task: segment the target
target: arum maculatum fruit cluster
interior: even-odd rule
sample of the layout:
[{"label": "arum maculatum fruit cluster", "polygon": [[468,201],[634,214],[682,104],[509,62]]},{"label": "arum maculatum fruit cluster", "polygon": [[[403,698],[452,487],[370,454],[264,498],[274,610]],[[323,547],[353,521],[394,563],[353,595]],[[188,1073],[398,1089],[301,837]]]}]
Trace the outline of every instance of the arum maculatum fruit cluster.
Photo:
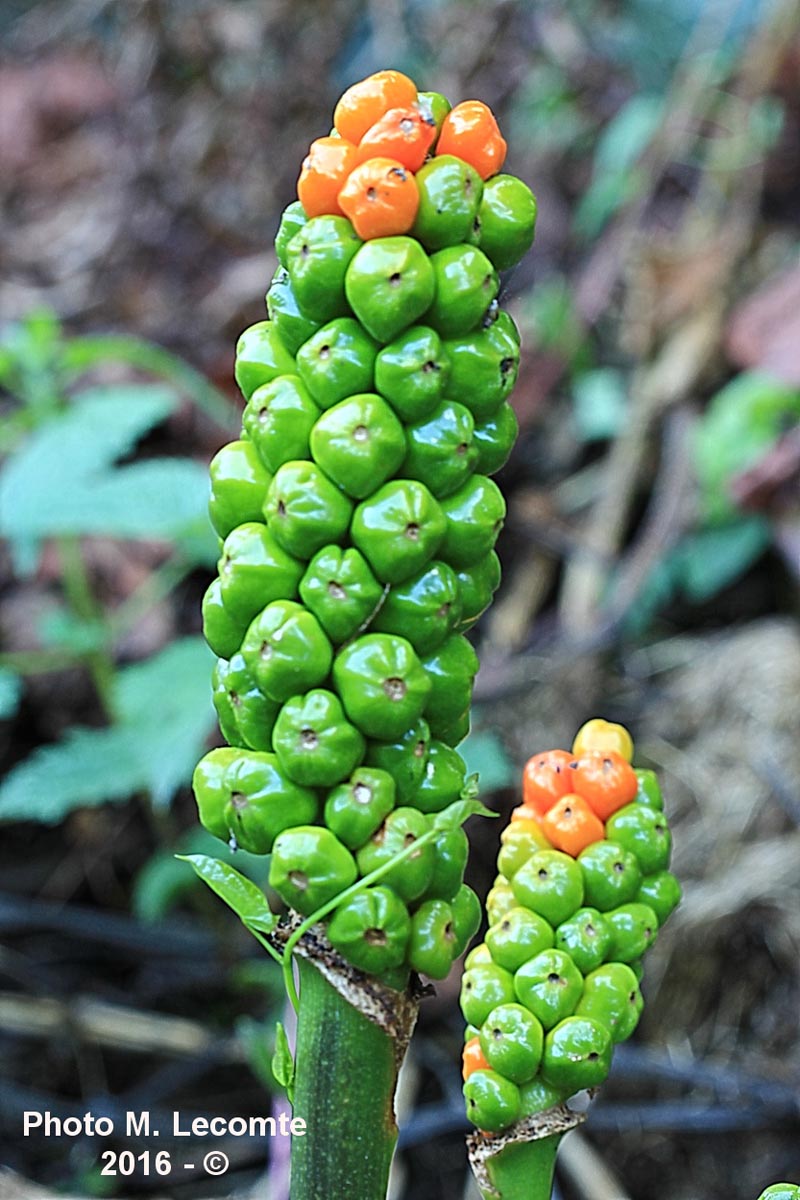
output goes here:
[{"label": "arum maculatum fruit cluster", "polygon": [[[526,184],[500,172],[506,148],[490,110],[475,100],[451,108],[441,95],[421,92],[399,71],[382,71],[347,90],[336,107],[332,134],[313,143],[275,240],[279,266],[266,297],[268,318],[246,330],[238,341],[235,374],[246,401],[240,436],[212,460],[210,516],[221,541],[219,572],[203,599],[204,633],[215,655],[214,701],[227,747],[211,751],[196,768],[194,785],[201,821],[217,837],[256,854],[271,854],[269,882],[289,907],[307,916],[429,832],[435,815],[460,797],[466,766],[455,748],[467,733],[477,657],[465,634],[489,604],[501,574],[494,546],[506,512],[503,497],[490,477],[506,462],[518,427],[508,399],[519,368],[519,336],[512,320],[497,304],[498,271],[516,263],[533,241],[536,204]],[[480,906],[463,879],[468,844],[461,828],[445,830],[335,910],[326,928],[331,943],[356,967],[398,983],[410,969],[441,978],[477,928]]]},{"label": "arum maculatum fruit cluster", "polygon": [[481,1131],[493,1133],[605,1080],[610,1068],[613,1046],[632,1035],[642,1011],[641,958],[681,898],[678,882],[668,869],[672,842],[655,773],[630,766],[634,749],[628,732],[621,726],[594,719],[581,729],[570,752],[555,750],[533,756],[523,770],[523,801],[502,836],[498,876],[486,902],[489,927],[484,942],[468,954],[460,1004],[468,1026],[464,1057],[464,1090],[468,1115]]}]

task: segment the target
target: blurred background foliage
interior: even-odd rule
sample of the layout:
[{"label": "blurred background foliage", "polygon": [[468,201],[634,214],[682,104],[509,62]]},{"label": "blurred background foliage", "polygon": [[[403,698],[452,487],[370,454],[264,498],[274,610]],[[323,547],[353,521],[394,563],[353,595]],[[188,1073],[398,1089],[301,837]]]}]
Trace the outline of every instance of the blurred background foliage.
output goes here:
[{"label": "blurred background foliage", "polygon": [[[620,1178],[613,1195],[638,1200],[754,1197],[774,1177],[800,1177],[800,634],[800,7],[796,0],[380,0],[7,0],[0,10],[0,637],[1,823],[0,1133],[8,1196],[34,1198],[37,1185],[87,1195],[165,1193],[164,1180],[100,1178],[91,1141],[63,1145],[19,1138],[22,1110],[262,1112],[281,983],[174,853],[220,852],[197,827],[187,779],[216,733],[199,605],[218,552],[205,514],[207,461],[239,428],[231,356],[240,329],[263,316],[263,296],[276,264],[271,242],[309,142],[327,130],[335,98],[352,80],[391,64],[456,101],[478,95],[492,105],[510,142],[508,166],[537,192],[541,218],[534,253],[504,281],[504,299],[523,331],[525,358],[514,400],[522,435],[501,480],[509,502],[502,591],[475,634],[483,662],[467,756],[493,806],[508,814],[522,762],[596,713],[631,725],[642,762],[662,771],[687,901],[652,955],[645,1019],[558,1177],[565,1200],[595,1200],[597,1153]],[[402,1094],[403,1141],[394,1194],[422,1200],[468,1197],[456,1066],[460,1037],[453,977],[425,1009]],[[285,1162],[280,1147],[235,1143],[228,1191],[283,1197]],[[491,882],[498,833],[473,828],[472,882],[483,895]],[[265,861],[238,853],[235,864],[263,885]],[[208,1195],[199,1171],[167,1194]]]}]

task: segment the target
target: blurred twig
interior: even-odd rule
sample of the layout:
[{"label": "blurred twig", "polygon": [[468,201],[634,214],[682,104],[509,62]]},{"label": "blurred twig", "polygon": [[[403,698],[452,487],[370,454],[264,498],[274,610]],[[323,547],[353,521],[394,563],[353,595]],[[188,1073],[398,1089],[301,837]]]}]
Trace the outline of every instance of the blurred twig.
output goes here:
[{"label": "blurred twig", "polygon": [[132,1008],[109,1004],[88,996],[79,996],[66,1000],[0,991],[0,1029],[18,1035],[41,1038],[57,1034],[62,1037],[68,1031],[80,1039],[96,1045],[135,1052],[212,1057],[229,1061],[242,1061],[245,1057],[241,1047],[234,1038],[221,1038],[211,1033],[197,1022],[165,1014],[146,1012]]}]

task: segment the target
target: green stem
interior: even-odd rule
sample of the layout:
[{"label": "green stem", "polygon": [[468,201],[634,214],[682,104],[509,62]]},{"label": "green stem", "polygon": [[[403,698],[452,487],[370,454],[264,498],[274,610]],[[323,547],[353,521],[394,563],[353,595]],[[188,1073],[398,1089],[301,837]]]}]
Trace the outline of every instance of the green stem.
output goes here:
[{"label": "green stem", "polygon": [[304,1119],[307,1133],[293,1138],[290,1200],[382,1200],[386,1196],[390,1167],[397,1136],[393,1104],[397,1073],[394,1044],[391,1038],[340,995],[309,960],[298,958],[301,998],[297,1035],[294,1117]]},{"label": "green stem", "polygon": [[530,1200],[551,1200],[557,1149],[563,1134],[558,1133],[530,1141],[512,1143],[485,1160],[485,1166],[492,1184],[492,1191],[481,1191],[486,1200]]}]

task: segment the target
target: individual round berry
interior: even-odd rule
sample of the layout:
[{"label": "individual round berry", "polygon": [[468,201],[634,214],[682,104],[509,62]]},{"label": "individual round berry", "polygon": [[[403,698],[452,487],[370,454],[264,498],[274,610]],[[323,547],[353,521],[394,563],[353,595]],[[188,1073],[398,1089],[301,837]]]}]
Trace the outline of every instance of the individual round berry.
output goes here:
[{"label": "individual round berry", "polygon": [[518,1085],[528,1082],[537,1072],[541,1061],[544,1038],[542,1025],[534,1015],[522,1005],[514,1003],[500,1005],[492,1010],[481,1028],[480,1037],[480,1046],[489,1067]]},{"label": "individual round berry", "polygon": [[477,100],[469,100],[456,105],[445,117],[437,144],[437,155],[447,154],[456,156],[473,166],[482,179],[486,180],[500,171],[506,156],[507,145],[499,130],[494,114],[486,104]]},{"label": "individual round berry", "polygon": [[554,927],[570,917],[584,902],[584,884],[581,869],[574,859],[558,851],[539,850],[535,852],[516,873],[511,882],[511,888],[518,903],[538,913]]},{"label": "individual round berry", "polygon": [[340,98],[334,111],[334,126],[341,137],[358,144],[371,127],[393,108],[413,105],[417,98],[416,86],[409,77],[396,70],[384,70],[373,74],[349,87]]},{"label": "individual round berry", "polygon": [[421,716],[431,685],[411,645],[403,638],[387,634],[366,634],[342,648],[333,663],[333,678],[348,717],[366,736],[388,741],[402,736]]},{"label": "individual round berry", "polygon": [[363,136],[357,149],[356,156],[359,163],[376,158],[387,158],[397,161],[410,172],[418,172],[438,133],[436,122],[432,114],[422,107],[415,104],[390,109],[371,126]]},{"label": "individual round berry", "polygon": [[413,225],[419,202],[417,187],[413,174],[401,161],[388,157],[371,157],[352,170],[338,193],[338,205],[350,220],[358,236],[365,240],[406,234]]},{"label": "individual round berry", "polygon": [[309,219],[327,214],[340,215],[344,212],[337,197],[357,162],[357,148],[344,138],[327,136],[313,141],[303,163],[297,186],[298,198]]},{"label": "individual round berry", "polygon": [[503,1130],[517,1120],[520,1113],[520,1101],[519,1090],[515,1084],[497,1072],[489,1070],[478,1070],[471,1074],[463,1086],[468,1119],[480,1129],[489,1133]]}]

